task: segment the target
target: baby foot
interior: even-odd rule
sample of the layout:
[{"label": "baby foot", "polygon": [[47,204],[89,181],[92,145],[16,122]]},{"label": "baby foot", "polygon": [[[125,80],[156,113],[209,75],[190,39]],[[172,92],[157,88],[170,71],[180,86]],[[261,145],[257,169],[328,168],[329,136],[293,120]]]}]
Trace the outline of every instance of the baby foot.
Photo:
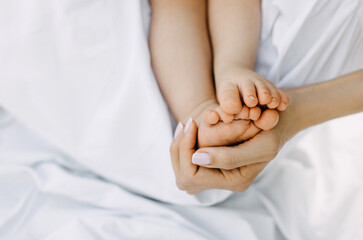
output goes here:
[{"label": "baby foot", "polygon": [[264,110],[261,114],[261,109],[257,107],[251,108],[243,106],[241,111],[235,116],[224,113],[218,105],[214,110],[206,110],[204,113],[202,122],[200,124],[198,134],[198,147],[222,146],[231,145],[245,141],[255,136],[262,130],[270,130],[277,124],[279,117],[277,110],[270,109]]},{"label": "baby foot", "polygon": [[244,68],[235,68],[224,75],[222,79],[217,78],[218,85],[217,89],[219,102],[222,110],[226,113],[231,115],[238,114],[242,109],[242,101],[247,107],[252,108],[258,106],[263,106],[272,109],[276,109],[283,112],[287,107],[289,100],[288,95],[275,86],[267,79],[251,70]]},{"label": "baby foot", "polygon": [[[244,68],[235,68],[226,75],[220,80],[217,88],[218,96],[220,103],[220,107],[216,107],[214,110],[207,110],[204,115],[204,118],[199,127],[198,140],[199,147],[208,146],[216,146],[229,145],[244,141],[254,136],[262,130],[270,130],[277,124],[279,117],[277,110],[282,111],[286,109],[289,99],[286,93],[276,87],[268,80],[251,70]],[[267,109],[262,112],[259,105]]]}]

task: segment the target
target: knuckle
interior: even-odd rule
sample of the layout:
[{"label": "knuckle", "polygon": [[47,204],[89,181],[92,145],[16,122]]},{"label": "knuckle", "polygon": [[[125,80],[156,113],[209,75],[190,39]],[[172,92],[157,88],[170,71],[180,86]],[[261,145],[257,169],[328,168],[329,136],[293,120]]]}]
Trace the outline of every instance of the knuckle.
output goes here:
[{"label": "knuckle", "polygon": [[225,155],[221,155],[219,159],[220,163],[218,165],[224,169],[229,170],[233,169],[233,167],[235,163],[235,161],[233,157],[228,157]]},{"label": "knuckle", "polygon": [[183,181],[178,181],[177,185],[180,190],[184,191],[188,189],[186,183]]},{"label": "knuckle", "polygon": [[237,178],[236,180],[232,182],[232,184],[231,188],[233,192],[237,192],[239,193],[244,192],[248,189],[252,182],[253,181],[249,178],[240,177],[242,178]]},{"label": "knuckle", "polygon": [[[221,155],[217,152],[213,154],[211,154],[211,156],[212,164],[216,166],[217,167],[221,165],[221,162],[222,164],[225,160],[224,161],[225,157],[226,156]],[[223,136],[220,134],[216,135],[219,136]]]},{"label": "knuckle", "polygon": [[176,180],[176,184],[179,189],[183,191],[184,190],[185,190],[183,185],[182,184],[179,180]]},{"label": "knuckle", "polygon": [[234,191],[236,186],[232,183],[234,182],[228,181],[225,185],[225,187],[227,190]]},{"label": "knuckle", "polygon": [[182,175],[179,180],[178,182],[178,186],[180,190],[187,190],[187,191],[189,190],[191,186],[193,186],[191,179],[189,176]]},{"label": "knuckle", "polygon": [[169,149],[169,150],[171,154],[175,152],[177,147],[176,143],[177,142],[173,141],[170,146]]},{"label": "knuckle", "polygon": [[247,166],[247,167],[243,169],[240,173],[242,186],[247,187],[251,185],[251,184],[254,180],[260,171],[260,169],[258,168],[252,168]]},{"label": "knuckle", "polygon": [[236,158],[232,157],[228,158],[228,159],[226,167],[229,171],[230,170],[234,168],[235,168],[236,164]]},{"label": "knuckle", "polygon": [[247,189],[245,185],[238,181],[235,181],[231,183],[230,187],[231,191],[239,193],[243,192]]}]

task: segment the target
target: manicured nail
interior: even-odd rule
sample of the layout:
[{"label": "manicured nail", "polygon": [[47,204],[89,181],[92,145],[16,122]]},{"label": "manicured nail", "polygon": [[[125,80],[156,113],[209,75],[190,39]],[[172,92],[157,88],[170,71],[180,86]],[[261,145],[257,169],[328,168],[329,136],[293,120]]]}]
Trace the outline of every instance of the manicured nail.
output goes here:
[{"label": "manicured nail", "polygon": [[192,163],[198,165],[206,165],[211,163],[211,161],[210,157],[208,153],[194,153],[192,157]]},{"label": "manicured nail", "polygon": [[181,132],[183,128],[183,125],[179,122],[176,128],[174,135],[174,139],[178,137]]},{"label": "manicured nail", "polygon": [[191,125],[192,121],[192,118],[190,117],[187,122],[185,126],[184,132],[186,133],[189,129]]},{"label": "manicured nail", "polygon": [[256,99],[256,97],[251,95],[250,94],[249,99],[254,100]]}]

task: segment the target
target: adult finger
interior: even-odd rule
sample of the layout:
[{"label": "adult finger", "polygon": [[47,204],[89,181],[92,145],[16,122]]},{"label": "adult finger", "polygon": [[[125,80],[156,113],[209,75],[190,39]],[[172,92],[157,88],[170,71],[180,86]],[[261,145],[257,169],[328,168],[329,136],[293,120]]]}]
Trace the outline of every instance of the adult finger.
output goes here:
[{"label": "adult finger", "polygon": [[269,131],[263,131],[258,134],[250,140],[240,144],[236,146],[232,146],[200,148],[193,156],[193,163],[202,166],[209,168],[215,168],[226,169],[228,170],[251,164],[269,161],[273,159],[277,154],[280,148],[280,141]]},{"label": "adult finger", "polygon": [[183,125],[179,122],[177,126],[174,134],[174,138],[170,146],[170,151],[172,163],[173,168],[176,175],[178,175],[180,167],[179,158],[179,148],[180,142],[182,138],[183,132]]},{"label": "adult finger", "polygon": [[206,189],[225,189],[236,192],[244,192],[252,184],[254,180],[267,164],[265,161],[261,163],[257,163],[230,170],[224,170],[200,167],[198,171],[196,182],[195,184],[202,186]]},{"label": "adult finger", "polygon": [[192,155],[194,154],[195,150],[196,141],[197,135],[197,131],[198,129],[196,123],[190,117],[189,119],[185,126],[183,135],[180,142],[179,156],[180,162],[180,167],[181,177],[185,178],[188,177],[188,178],[195,175],[196,174],[197,166],[193,164],[192,163]]}]

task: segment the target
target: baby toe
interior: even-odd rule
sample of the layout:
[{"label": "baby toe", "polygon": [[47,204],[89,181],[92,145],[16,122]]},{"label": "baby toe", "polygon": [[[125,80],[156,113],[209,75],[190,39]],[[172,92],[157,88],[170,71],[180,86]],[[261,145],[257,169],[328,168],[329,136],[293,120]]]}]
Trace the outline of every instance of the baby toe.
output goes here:
[{"label": "baby toe", "polygon": [[250,119],[254,121],[258,120],[261,114],[261,109],[258,107],[254,107],[250,109],[249,118]]},{"label": "baby toe", "polygon": [[253,82],[251,81],[246,81],[242,83],[240,87],[242,94],[244,103],[249,107],[251,108],[256,106],[258,104],[258,100],[255,86]]},{"label": "baby toe", "polygon": [[225,112],[219,107],[216,110],[216,111],[220,117],[220,118],[224,123],[228,124],[232,122],[233,122],[234,118],[234,115],[230,114],[229,114]]},{"label": "baby toe", "polygon": [[239,119],[241,119],[245,120],[249,119],[250,110],[247,106],[243,106],[241,111],[235,116]]},{"label": "baby toe", "polygon": [[219,99],[222,110],[226,113],[231,115],[236,114],[241,111],[242,105],[241,100],[238,88],[235,84],[228,82],[221,84],[219,93]]},{"label": "baby toe", "polygon": [[213,125],[218,123],[220,119],[220,117],[218,113],[216,111],[212,110],[207,110],[204,112],[203,119],[204,123],[206,123],[208,125]]},{"label": "baby toe", "polygon": [[258,80],[255,84],[257,91],[258,98],[260,106],[261,105],[266,105],[271,102],[272,97],[271,94],[270,89],[263,83],[259,81]]}]

